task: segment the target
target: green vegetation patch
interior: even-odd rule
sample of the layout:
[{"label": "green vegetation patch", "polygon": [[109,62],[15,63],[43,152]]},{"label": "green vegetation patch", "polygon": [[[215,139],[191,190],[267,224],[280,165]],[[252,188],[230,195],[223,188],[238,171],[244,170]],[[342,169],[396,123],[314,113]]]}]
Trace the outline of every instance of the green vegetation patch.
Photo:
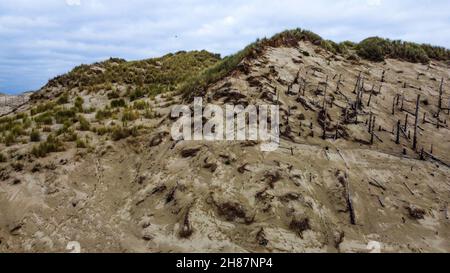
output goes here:
[{"label": "green vegetation patch", "polygon": [[36,146],[34,146],[31,152],[34,156],[39,157],[46,157],[49,153],[60,152],[65,150],[64,148],[64,144],[57,138],[52,134],[50,134],[45,142],[43,142]]},{"label": "green vegetation patch", "polygon": [[85,88],[92,92],[96,92],[100,90],[110,91],[110,98],[118,98],[114,85],[117,84],[138,86],[130,95],[132,101],[150,93],[158,93],[170,90],[175,90],[177,86],[188,78],[211,66],[220,60],[220,56],[206,51],[194,51],[188,52],[182,51],[174,54],[168,54],[159,58],[128,62],[122,59],[112,58],[106,61],[89,65],[80,65],[67,74],[59,76],[51,80],[45,87],[58,87],[63,86],[69,89],[76,88]]},{"label": "green vegetation patch", "polygon": [[386,58],[398,59],[415,63],[428,63],[432,59],[444,61],[450,60],[450,51],[442,47],[433,46],[426,44],[420,44],[396,40],[392,40],[376,37],[372,37],[362,41],[356,47],[358,55],[366,59],[373,61],[382,61]]}]

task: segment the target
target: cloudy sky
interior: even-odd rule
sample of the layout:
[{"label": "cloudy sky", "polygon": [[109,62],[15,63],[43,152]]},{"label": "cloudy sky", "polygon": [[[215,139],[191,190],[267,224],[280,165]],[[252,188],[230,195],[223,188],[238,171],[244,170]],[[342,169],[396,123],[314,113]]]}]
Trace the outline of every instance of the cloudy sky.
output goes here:
[{"label": "cloudy sky", "polygon": [[312,30],[325,38],[337,41],[349,40],[356,41],[375,35],[396,39],[432,43],[450,48],[450,1],[446,0],[285,0],[220,0],[166,0],[162,1],[142,0],[0,0],[0,92],[11,93],[38,89],[52,77],[66,72],[80,63],[90,63],[112,57],[121,57],[129,60],[149,58],[180,50],[206,49],[224,55],[234,53],[257,38],[266,37],[286,29],[299,27]]}]

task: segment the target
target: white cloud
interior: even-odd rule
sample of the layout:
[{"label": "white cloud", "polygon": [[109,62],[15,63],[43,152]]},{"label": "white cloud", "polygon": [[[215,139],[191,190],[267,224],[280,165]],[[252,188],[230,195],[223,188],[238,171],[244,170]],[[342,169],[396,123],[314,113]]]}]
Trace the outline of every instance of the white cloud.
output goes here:
[{"label": "white cloud", "polygon": [[65,0],[67,5],[72,6],[80,6],[81,4],[81,0]]}]

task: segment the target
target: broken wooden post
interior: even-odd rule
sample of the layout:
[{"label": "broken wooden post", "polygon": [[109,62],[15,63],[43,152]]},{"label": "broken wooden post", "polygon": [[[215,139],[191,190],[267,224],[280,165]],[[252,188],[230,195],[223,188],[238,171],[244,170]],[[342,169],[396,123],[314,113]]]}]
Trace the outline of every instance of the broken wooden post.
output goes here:
[{"label": "broken wooden post", "polygon": [[359,93],[358,106],[360,109],[362,106],[363,97],[365,89],[364,88],[365,80],[363,76],[361,86]]},{"label": "broken wooden post", "polygon": [[368,132],[370,133],[371,132],[372,124],[372,118],[373,114],[371,111],[370,113],[368,127]]},{"label": "broken wooden post", "polygon": [[442,101],[443,89],[443,85],[444,79],[443,77],[440,84],[439,93],[438,108],[438,114],[441,111],[442,107]]},{"label": "broken wooden post", "polygon": [[430,149],[430,154],[433,154],[433,144],[431,144]]},{"label": "broken wooden post", "polygon": [[374,130],[375,132],[374,128],[376,120],[376,118],[374,115],[373,119],[371,133],[371,138],[370,142],[372,146],[374,142]]},{"label": "broken wooden post", "polygon": [[340,87],[342,74],[339,74],[339,77],[336,88],[336,92],[337,94],[340,90]]},{"label": "broken wooden post", "polygon": [[325,122],[326,122],[324,119],[322,126],[322,138],[324,141],[327,137],[327,126]]},{"label": "broken wooden post", "polygon": [[416,150],[417,146],[417,131],[419,115],[419,108],[420,98],[420,94],[418,94],[417,97],[416,106],[415,117],[414,134],[413,145],[413,149]]},{"label": "broken wooden post", "polygon": [[300,68],[297,73],[295,78],[293,84],[298,84],[298,80],[300,77],[301,68]]},{"label": "broken wooden post", "polygon": [[371,101],[374,90],[374,84],[371,90],[367,105],[369,108]]},{"label": "broken wooden post", "polygon": [[426,112],[424,112],[423,117],[423,123],[427,122],[426,121]]},{"label": "broken wooden post", "polygon": [[438,109],[437,111],[436,120],[436,124],[438,130],[440,127],[440,113],[442,109],[442,102],[443,86],[444,78],[442,78],[439,89]]},{"label": "broken wooden post", "polygon": [[398,95],[397,95],[393,98],[392,111],[392,115],[395,115],[395,108],[396,102]]},{"label": "broken wooden post", "polygon": [[366,78],[362,77],[361,86],[361,91],[364,91],[365,89],[365,79]]},{"label": "broken wooden post", "polygon": [[382,75],[381,82],[385,82],[385,72],[387,71],[383,70]]},{"label": "broken wooden post", "polygon": [[323,111],[325,112],[324,115],[325,116],[322,124],[323,135],[322,133],[322,139],[324,139],[325,141],[326,137],[326,123],[327,115],[326,110]]},{"label": "broken wooden post", "polygon": [[385,186],[376,180],[372,178],[371,177],[371,181],[369,181],[369,184],[375,187],[382,189],[384,191],[386,191],[387,190]]},{"label": "broken wooden post", "polygon": [[409,116],[407,112],[405,116],[404,130],[406,133],[407,129],[408,121],[408,116]]},{"label": "broken wooden post", "polygon": [[403,182],[404,185],[408,190],[411,194],[412,195],[414,196],[415,194],[411,189],[406,183],[407,182]]}]

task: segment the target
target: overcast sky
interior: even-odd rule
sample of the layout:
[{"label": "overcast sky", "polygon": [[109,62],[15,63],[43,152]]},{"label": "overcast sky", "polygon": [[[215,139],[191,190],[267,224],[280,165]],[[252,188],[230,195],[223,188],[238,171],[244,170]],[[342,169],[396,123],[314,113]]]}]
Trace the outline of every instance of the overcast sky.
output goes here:
[{"label": "overcast sky", "polygon": [[369,36],[380,36],[397,39],[436,44],[450,48],[450,1],[446,0],[316,0],[312,1],[294,0],[220,0],[166,0],[162,1],[144,0],[0,0],[0,92],[11,93],[38,89],[54,76],[61,74],[82,63],[90,63],[111,57],[120,57],[129,60],[149,58],[181,50],[204,49],[224,55],[234,53],[257,38],[268,37],[282,30],[299,27],[311,30],[328,39],[339,41],[348,40],[359,41]]}]

